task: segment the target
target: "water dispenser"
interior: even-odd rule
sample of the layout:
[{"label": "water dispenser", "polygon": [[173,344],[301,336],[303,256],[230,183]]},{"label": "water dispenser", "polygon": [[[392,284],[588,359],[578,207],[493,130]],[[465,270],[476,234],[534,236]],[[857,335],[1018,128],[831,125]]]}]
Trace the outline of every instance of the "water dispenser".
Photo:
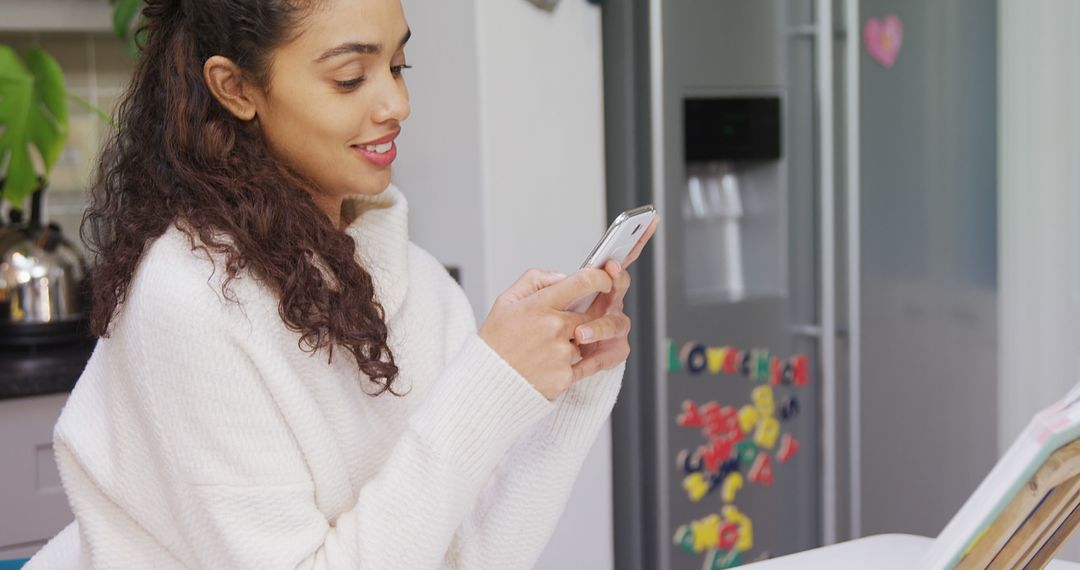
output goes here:
[{"label": "water dispenser", "polygon": [[781,157],[781,107],[779,97],[739,97],[688,98],[684,100],[685,164],[686,180],[681,209],[683,219],[686,293],[691,302],[737,302],[749,299],[786,296],[786,205]]}]

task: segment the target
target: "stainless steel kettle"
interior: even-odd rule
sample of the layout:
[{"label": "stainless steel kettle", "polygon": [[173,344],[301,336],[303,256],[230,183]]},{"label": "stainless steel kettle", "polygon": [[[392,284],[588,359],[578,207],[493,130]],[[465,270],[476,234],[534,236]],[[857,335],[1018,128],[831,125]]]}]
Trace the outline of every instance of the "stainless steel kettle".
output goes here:
[{"label": "stainless steel kettle", "polygon": [[86,289],[87,266],[82,256],[72,243],[65,239],[58,224],[41,224],[43,184],[32,196],[31,220],[24,224],[20,210],[11,210],[9,224],[0,226],[0,346],[34,346],[67,343],[88,338],[87,311],[89,304]]},{"label": "stainless steel kettle", "polygon": [[87,270],[81,255],[69,241],[65,239],[56,225],[36,226],[19,224],[0,228],[0,320],[9,324],[27,324],[82,320],[85,311],[80,292]]}]

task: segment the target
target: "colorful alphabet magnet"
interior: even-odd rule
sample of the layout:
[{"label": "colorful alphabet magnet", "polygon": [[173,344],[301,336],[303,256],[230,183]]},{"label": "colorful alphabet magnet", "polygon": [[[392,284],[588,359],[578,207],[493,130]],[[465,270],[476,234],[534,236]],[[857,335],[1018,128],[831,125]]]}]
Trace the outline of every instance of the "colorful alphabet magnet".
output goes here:
[{"label": "colorful alphabet magnet", "polygon": [[717,570],[741,565],[754,543],[752,518],[734,505],[747,484],[769,489],[775,482],[777,466],[790,462],[799,450],[799,443],[791,432],[784,432],[783,423],[794,420],[800,413],[800,401],[793,391],[809,383],[809,358],[804,355],[795,355],[785,359],[764,348],[744,350],[729,346],[712,347],[695,341],[680,344],[667,340],[668,372],[695,376],[743,376],[756,384],[749,392],[747,401],[737,406],[723,404],[717,401],[699,402],[685,399],[675,420],[677,425],[700,433],[704,441],[694,448],[680,450],[676,457],[676,464],[683,477],[682,487],[691,503],[698,503],[719,497],[718,512],[680,526],[674,536],[674,543],[688,554],[705,554],[703,569]]}]

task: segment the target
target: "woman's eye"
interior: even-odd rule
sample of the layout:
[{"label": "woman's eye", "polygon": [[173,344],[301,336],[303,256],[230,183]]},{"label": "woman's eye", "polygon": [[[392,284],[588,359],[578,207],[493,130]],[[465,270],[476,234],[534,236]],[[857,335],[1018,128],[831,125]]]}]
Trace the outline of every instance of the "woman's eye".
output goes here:
[{"label": "woman's eye", "polygon": [[342,81],[335,81],[338,87],[345,89],[351,89],[356,87],[362,83],[365,79],[364,75],[356,78],[348,80]]},{"label": "woman's eye", "polygon": [[394,76],[398,77],[402,74],[403,70],[412,68],[412,66],[405,64],[391,66],[391,71]]}]

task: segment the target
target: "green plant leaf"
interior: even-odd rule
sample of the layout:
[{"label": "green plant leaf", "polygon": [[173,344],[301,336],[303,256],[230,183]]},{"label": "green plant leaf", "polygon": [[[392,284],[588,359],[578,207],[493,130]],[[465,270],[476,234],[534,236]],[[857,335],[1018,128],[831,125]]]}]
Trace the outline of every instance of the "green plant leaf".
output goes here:
[{"label": "green plant leaf", "polygon": [[34,104],[29,118],[28,127],[30,142],[38,148],[45,160],[45,177],[51,171],[66,144],[69,118],[68,96],[63,72],[58,62],[49,54],[41,48],[33,47],[27,50],[24,59],[27,67],[35,79]]},{"label": "green plant leaf", "polygon": [[[10,47],[0,45],[0,126],[4,127],[0,139],[0,167],[6,162],[6,169],[0,174],[5,180],[0,195],[15,205],[21,205],[28,196],[39,187],[38,179],[47,177],[65,146],[68,128],[67,92],[60,66],[46,51],[34,47],[27,50],[24,63]],[[37,172],[30,152],[31,146],[37,150],[43,162],[43,171]]]},{"label": "green plant leaf", "polygon": [[26,70],[15,51],[7,46],[0,45],[0,130],[0,168],[4,168],[0,175],[4,180],[4,184],[0,191],[0,197],[11,194],[23,195],[27,188],[34,188],[37,182],[31,165],[31,161],[26,145],[26,131],[34,84],[33,76]]},{"label": "green plant leaf", "polygon": [[147,29],[138,29],[130,35],[127,41],[128,52],[137,62],[141,56],[140,45],[145,45],[145,37],[147,33]]},{"label": "green plant leaf", "polygon": [[122,39],[128,39],[132,23],[142,4],[142,0],[114,0],[113,22],[114,30],[117,36]]}]

